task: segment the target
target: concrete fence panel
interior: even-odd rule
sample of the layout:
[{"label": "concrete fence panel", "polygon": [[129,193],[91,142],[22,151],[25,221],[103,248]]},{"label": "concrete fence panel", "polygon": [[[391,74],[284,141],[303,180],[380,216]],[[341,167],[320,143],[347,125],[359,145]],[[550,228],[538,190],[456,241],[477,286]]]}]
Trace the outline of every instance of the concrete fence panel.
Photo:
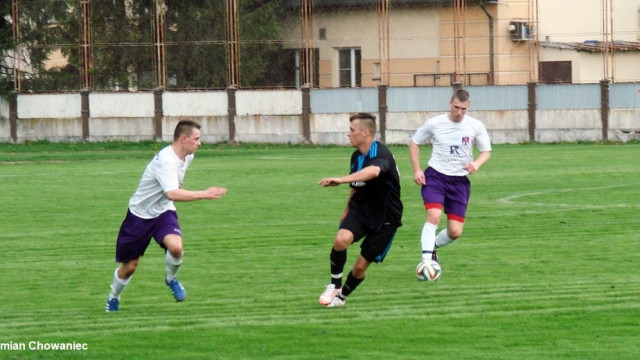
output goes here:
[{"label": "concrete fence panel", "polygon": [[52,119],[73,118],[77,118],[81,117],[81,101],[80,94],[21,94],[17,96],[18,111],[17,116],[21,119],[43,119],[47,118]]},{"label": "concrete fence panel", "polygon": [[[19,94],[8,102],[0,101],[0,142],[20,142],[40,140],[59,141],[161,140],[171,141],[175,124],[186,117],[201,123],[204,142],[304,143],[347,145],[348,115],[357,112],[370,112],[384,120],[384,129],[378,136],[390,144],[407,144],[414,132],[426,119],[447,111],[452,88],[384,88],[341,88],[336,89],[202,91],[169,92],[97,93],[84,91],[79,94]],[[602,84],[517,86],[468,86],[472,99],[469,115],[484,122],[495,144],[506,143],[580,141],[626,141],[640,137],[640,84]],[[535,102],[527,101],[530,94],[536,94]],[[379,106],[378,102],[386,99],[386,104]]]},{"label": "concrete fence panel", "polygon": [[164,116],[180,116],[184,117],[205,116],[222,116],[227,114],[227,93],[223,91],[214,92],[210,91],[204,92],[165,92],[162,94],[163,100],[163,112]]}]

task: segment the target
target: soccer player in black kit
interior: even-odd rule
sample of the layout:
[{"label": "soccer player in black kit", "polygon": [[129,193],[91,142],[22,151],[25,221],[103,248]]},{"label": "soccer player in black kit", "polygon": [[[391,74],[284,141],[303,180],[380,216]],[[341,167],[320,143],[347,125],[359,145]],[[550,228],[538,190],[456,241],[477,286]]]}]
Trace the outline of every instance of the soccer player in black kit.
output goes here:
[{"label": "soccer player in black kit", "polygon": [[[358,113],[350,117],[350,125],[348,135],[351,145],[357,149],[351,156],[351,168],[349,176],[320,179],[319,185],[326,187],[349,183],[351,189],[345,209],[341,217],[339,226],[330,255],[331,282],[319,298],[319,304],[328,307],[344,306],[346,297],[364,280],[366,271],[371,263],[383,261],[391,246],[397,230],[401,225],[403,206],[400,198],[401,192],[398,169],[393,155],[385,145],[375,140],[376,130],[376,117],[368,113]],[[363,239],[360,254],[343,285],[343,271],[347,258],[347,248],[352,244]]]}]

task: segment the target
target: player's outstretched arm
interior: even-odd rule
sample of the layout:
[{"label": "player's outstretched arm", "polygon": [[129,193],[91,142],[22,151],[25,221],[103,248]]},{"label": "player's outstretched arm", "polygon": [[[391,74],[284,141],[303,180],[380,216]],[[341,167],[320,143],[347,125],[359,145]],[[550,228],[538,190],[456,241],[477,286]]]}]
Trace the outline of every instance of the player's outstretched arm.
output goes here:
[{"label": "player's outstretched arm", "polygon": [[373,165],[371,165],[364,168],[359,171],[343,177],[339,177],[325,178],[319,181],[319,185],[326,187],[331,186],[337,186],[341,184],[355,182],[367,181],[378,177],[381,171],[380,167]]},{"label": "player's outstretched arm", "polygon": [[199,191],[194,191],[182,189],[178,189],[172,190],[166,193],[169,200],[183,202],[196,201],[205,199],[209,200],[214,199],[219,199],[227,193],[227,189],[222,187],[209,187],[208,189]]}]

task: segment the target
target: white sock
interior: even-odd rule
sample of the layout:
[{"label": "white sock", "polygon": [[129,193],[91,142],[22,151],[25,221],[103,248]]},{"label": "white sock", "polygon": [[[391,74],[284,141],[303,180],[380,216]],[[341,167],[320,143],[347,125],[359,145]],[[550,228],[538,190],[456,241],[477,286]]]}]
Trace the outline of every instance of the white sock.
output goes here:
[{"label": "white sock", "polygon": [[167,272],[166,280],[168,281],[172,281],[176,276],[182,262],[182,257],[178,258],[173,257],[169,251],[167,251],[165,257],[165,261]]},{"label": "white sock", "polygon": [[117,298],[119,299],[122,292],[131,279],[131,277],[128,279],[124,280],[119,278],[118,275],[118,268],[117,267],[114,273],[113,279],[111,287],[111,292],[109,296],[109,299]]},{"label": "white sock", "polygon": [[424,260],[431,259],[433,251],[435,247],[435,235],[438,226],[427,222],[424,224],[421,235],[422,257]]},{"label": "white sock", "polygon": [[448,236],[447,229],[442,229],[439,234],[436,236],[435,243],[436,248],[440,248],[445,246],[453,242],[453,239],[449,238]]}]

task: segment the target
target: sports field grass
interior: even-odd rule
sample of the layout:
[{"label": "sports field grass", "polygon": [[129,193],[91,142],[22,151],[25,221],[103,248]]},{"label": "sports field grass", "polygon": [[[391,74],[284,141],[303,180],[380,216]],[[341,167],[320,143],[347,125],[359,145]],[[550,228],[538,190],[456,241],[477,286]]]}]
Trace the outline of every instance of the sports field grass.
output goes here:
[{"label": "sports field grass", "polygon": [[[161,145],[149,144],[0,145],[0,178],[2,182],[0,328],[0,359],[331,359],[640,359],[640,220],[640,144],[613,145],[585,144],[495,146],[491,160],[472,178],[472,198],[462,239],[439,252],[444,274],[438,283],[418,282],[413,273],[420,256],[419,234],[425,218],[418,187],[414,185],[406,146],[392,146],[401,171],[405,209],[404,223],[385,262],[371,267],[366,279],[341,308],[326,309],[316,303],[329,278],[328,255],[349,188],[322,188],[316,184],[322,177],[347,174],[350,147],[214,146],[201,148],[186,178],[185,187],[194,190],[217,184],[230,190],[223,200],[176,204],[184,234],[185,258],[179,277],[189,293],[186,302],[176,303],[163,282],[164,268],[162,249],[152,243],[122,297],[120,313],[104,313],[104,305],[113,273],[115,237],[130,197],[148,160]],[[74,351],[32,350],[28,347],[54,343],[74,343],[87,349]],[[349,251],[349,269],[358,252],[357,245]],[[421,148],[425,162],[430,148]],[[26,350],[6,350],[24,344]]]}]

